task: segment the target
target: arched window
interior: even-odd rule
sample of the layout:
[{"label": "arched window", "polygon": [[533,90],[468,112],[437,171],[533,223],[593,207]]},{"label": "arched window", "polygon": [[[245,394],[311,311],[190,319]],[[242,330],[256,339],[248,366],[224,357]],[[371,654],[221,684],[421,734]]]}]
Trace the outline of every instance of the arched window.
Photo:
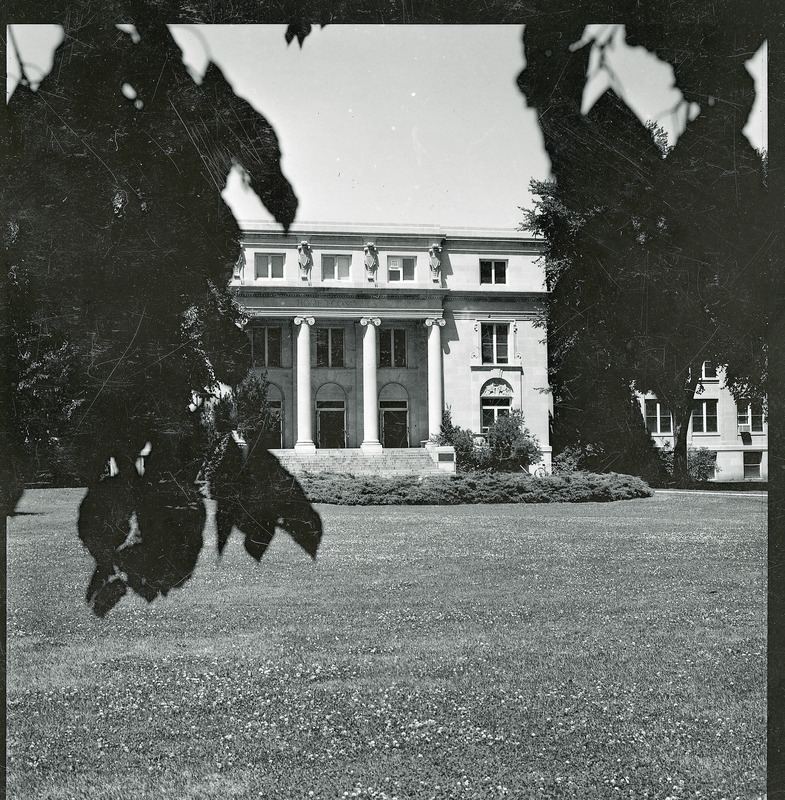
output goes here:
[{"label": "arched window", "polygon": [[509,415],[512,407],[513,392],[512,388],[506,381],[499,379],[492,379],[484,384],[480,393],[481,405],[481,433],[487,433],[490,426],[494,424],[500,416]]}]

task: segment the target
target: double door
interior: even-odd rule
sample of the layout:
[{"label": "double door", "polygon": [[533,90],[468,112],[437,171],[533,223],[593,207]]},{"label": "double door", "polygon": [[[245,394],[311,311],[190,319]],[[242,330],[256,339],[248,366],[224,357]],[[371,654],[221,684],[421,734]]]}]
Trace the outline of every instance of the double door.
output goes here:
[{"label": "double door", "polygon": [[338,449],[346,447],[346,410],[344,401],[317,401],[317,435],[318,447],[322,449]]},{"label": "double door", "polygon": [[408,417],[408,405],[405,401],[380,401],[380,414],[381,418],[380,433],[381,443],[384,448],[409,448]]}]

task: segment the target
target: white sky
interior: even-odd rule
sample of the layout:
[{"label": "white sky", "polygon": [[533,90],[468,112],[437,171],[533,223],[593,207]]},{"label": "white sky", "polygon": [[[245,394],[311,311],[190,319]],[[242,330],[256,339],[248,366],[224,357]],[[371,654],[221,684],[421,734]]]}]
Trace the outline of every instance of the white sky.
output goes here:
[{"label": "white sky", "polygon": [[[529,179],[546,179],[550,171],[536,117],[517,88],[516,77],[524,65],[521,26],[332,26],[314,28],[301,50],[296,41],[286,47],[283,26],[173,26],[172,31],[196,80],[204,71],[209,57],[221,66],[234,88],[268,118],[278,135],[283,155],[283,169],[300,200],[298,222],[430,224],[451,227],[516,228],[522,218],[518,206],[530,205]],[[642,119],[655,118],[676,138],[688,112],[684,105],[674,114],[681,96],[672,86],[672,69],[640,48],[629,48],[618,40],[623,28],[592,25],[592,36],[617,36],[616,54],[610,64],[613,74],[598,70],[592,60],[584,109],[610,85]],[[12,26],[30,78],[39,80],[51,67],[51,52],[63,36],[59,26]],[[234,175],[225,195],[240,220],[270,220],[270,215]],[[753,109],[747,131],[756,147],[766,146],[766,103]],[[9,86],[14,86],[19,72],[12,40],[8,49]],[[759,73],[765,69],[765,54],[754,59]]]}]

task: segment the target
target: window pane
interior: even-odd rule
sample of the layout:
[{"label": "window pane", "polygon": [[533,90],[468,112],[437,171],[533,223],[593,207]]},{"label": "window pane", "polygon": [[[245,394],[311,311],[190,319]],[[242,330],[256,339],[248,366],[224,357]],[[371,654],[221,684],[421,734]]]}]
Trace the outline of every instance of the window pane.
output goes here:
[{"label": "window pane", "polygon": [[382,330],[380,333],[380,367],[392,367],[392,355],[391,336],[393,332],[390,330]]},{"label": "window pane", "polygon": [[488,261],[480,261],[480,284],[488,284],[492,283],[492,262]]},{"label": "window pane", "polygon": [[508,363],[508,325],[496,325],[496,363],[504,364]]},{"label": "window pane", "polygon": [[255,278],[258,279],[269,277],[268,262],[268,256],[265,254],[254,253],[255,274]]},{"label": "window pane", "polygon": [[646,427],[651,432],[658,432],[658,423],[657,400],[645,400],[645,405]]},{"label": "window pane", "polygon": [[284,255],[272,255],[271,258],[272,274],[272,278],[283,278],[284,272]]},{"label": "window pane", "polygon": [[506,262],[495,262],[495,269],[494,282],[497,284],[506,284]]},{"label": "window pane", "polygon": [[265,328],[254,328],[252,332],[253,358],[253,362],[255,366],[264,366],[265,352]]},{"label": "window pane", "polygon": [[744,478],[759,478],[762,458],[762,452],[750,452],[748,451],[743,453],[744,465]]},{"label": "window pane", "polygon": [[671,433],[671,416],[669,410],[663,407],[660,407],[660,433]]},{"label": "window pane", "polygon": [[335,259],[331,256],[323,256],[322,261],[322,280],[327,280],[334,279],[335,275]]},{"label": "window pane", "polygon": [[339,329],[331,329],[331,351],[330,366],[335,367],[344,367],[343,358],[343,329],[337,328]]},{"label": "window pane", "polygon": [[493,325],[487,324],[481,324],[481,359],[483,364],[494,363],[493,332]]},{"label": "window pane", "polygon": [[482,426],[483,432],[487,432],[487,429],[494,423],[495,419],[495,412],[493,408],[489,408],[483,407],[482,412]]},{"label": "window pane", "polygon": [[281,367],[281,357],[282,329],[277,327],[272,327],[267,329],[267,362],[266,366],[271,367]]},{"label": "window pane", "polygon": [[717,409],[717,400],[705,400],[706,410],[706,432],[717,432],[718,428]]},{"label": "window pane", "polygon": [[399,367],[406,367],[406,338],[404,329],[397,329],[390,332],[392,333],[394,345],[394,366]]},{"label": "window pane", "polygon": [[401,262],[399,258],[388,258],[388,281],[401,281]]},{"label": "window pane", "polygon": [[749,419],[749,408],[750,404],[749,401],[744,400],[740,400],[737,407],[737,425],[745,425],[750,424]]},{"label": "window pane", "polygon": [[268,400],[269,418],[272,429],[276,431],[280,431],[282,418],[281,407],[281,400]]},{"label": "window pane", "polygon": [[403,280],[408,281],[413,281],[415,274],[415,258],[403,258]]},{"label": "window pane", "polygon": [[763,410],[762,403],[754,400],[751,404],[751,425],[752,431],[761,432],[763,431]]},{"label": "window pane", "polygon": [[693,432],[704,432],[703,408],[703,404],[700,400],[693,404],[693,412],[692,416],[693,426]]},{"label": "window pane", "polygon": [[336,258],[337,264],[337,275],[338,279],[346,280],[349,278],[350,270],[350,256],[340,256]]},{"label": "window pane", "polygon": [[712,379],[717,377],[716,369],[711,361],[705,361],[703,367],[704,377],[708,379]]},{"label": "window pane", "polygon": [[316,329],[316,365],[319,367],[325,367],[329,366],[329,329],[321,328]]}]

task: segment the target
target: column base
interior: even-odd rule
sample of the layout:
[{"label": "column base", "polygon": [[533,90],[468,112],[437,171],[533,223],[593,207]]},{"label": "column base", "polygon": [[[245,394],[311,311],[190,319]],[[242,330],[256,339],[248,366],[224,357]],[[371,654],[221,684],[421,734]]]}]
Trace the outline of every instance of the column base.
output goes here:
[{"label": "column base", "polygon": [[379,441],[364,441],[361,445],[360,449],[364,454],[371,455],[375,455],[383,453],[383,447]]},{"label": "column base", "polygon": [[313,441],[301,441],[295,443],[294,448],[295,453],[300,454],[307,455],[311,455],[316,453],[316,449],[315,445]]}]

